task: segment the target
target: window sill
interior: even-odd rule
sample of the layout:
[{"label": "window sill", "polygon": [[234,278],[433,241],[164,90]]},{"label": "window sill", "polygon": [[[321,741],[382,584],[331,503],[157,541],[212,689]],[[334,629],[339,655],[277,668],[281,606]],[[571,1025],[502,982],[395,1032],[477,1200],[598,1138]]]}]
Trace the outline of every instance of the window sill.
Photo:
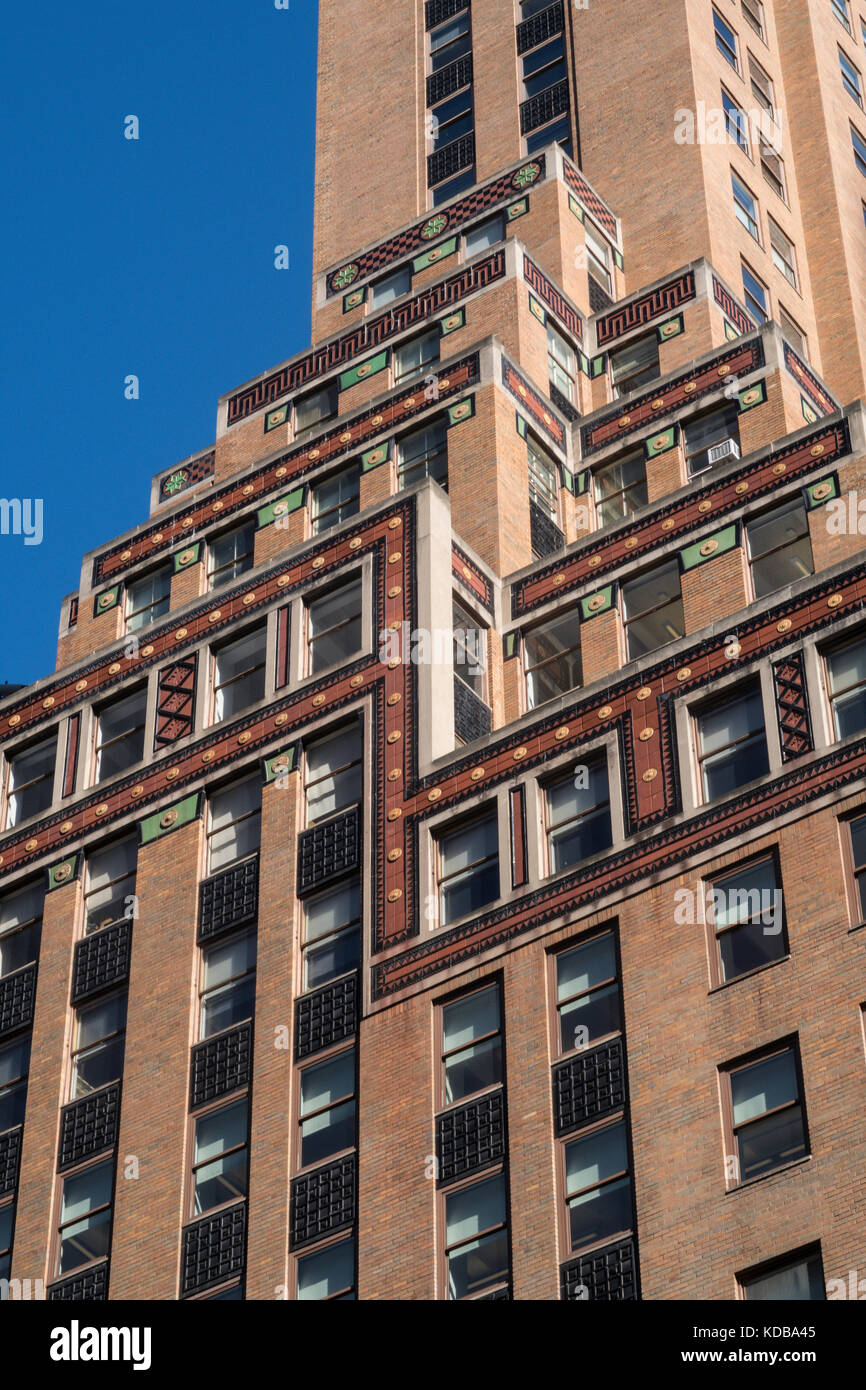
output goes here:
[{"label": "window sill", "polygon": [[727,1189],[725,1195],[730,1195],[753,1187],[774,1177],[788,1173],[812,1161],[812,1154],[807,1154],[800,1158],[779,1166],[768,1172],[743,1181]]},{"label": "window sill", "polygon": [[708,995],[713,995],[761,974],[792,959],[789,951],[775,960],[767,962],[748,971],[712,986],[708,991]]}]

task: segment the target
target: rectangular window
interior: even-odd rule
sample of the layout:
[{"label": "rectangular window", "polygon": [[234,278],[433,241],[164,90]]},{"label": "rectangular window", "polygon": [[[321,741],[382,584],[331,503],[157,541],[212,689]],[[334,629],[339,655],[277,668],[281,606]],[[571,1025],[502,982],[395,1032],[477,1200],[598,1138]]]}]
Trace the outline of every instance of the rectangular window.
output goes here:
[{"label": "rectangular window", "polygon": [[654,332],[631,341],[621,348],[610,353],[609,360],[614,397],[621,397],[630,393],[658,378],[660,374],[658,343]]},{"label": "rectangular window", "polygon": [[453,178],[436,186],[432,191],[432,202],[435,207],[453,198],[473,185],[475,181],[475,168],[473,164]]},{"label": "rectangular window", "polygon": [[360,466],[356,463],[312,486],[311,498],[312,534],[320,534],[356,515],[360,509]]},{"label": "rectangular window", "polygon": [[612,831],[607,766],[603,759],[569,769],[568,774],[547,785],[544,792],[549,871],[555,873],[572,867],[610,847],[612,843]]},{"label": "rectangular window", "polygon": [[338,397],[338,384],[334,382],[297,399],[295,403],[295,435],[317,424],[332,417],[337,413]]},{"label": "rectangular window", "polygon": [[443,1006],[441,1014],[442,1040],[442,1071],[444,1104],[450,1105],[499,1085],[502,1080],[502,1047],[499,986],[492,985],[463,996]]},{"label": "rectangular window", "polygon": [[482,700],[486,700],[486,660],[487,630],[454,598],[452,604],[453,658],[455,675],[460,679]]},{"label": "rectangular window", "polygon": [[304,778],[306,811],[305,824],[308,828],[335,815],[360,801],[362,784],[363,741],[361,723],[357,721],[309,742],[304,749]]},{"label": "rectangular window", "polygon": [[596,509],[599,523],[602,527],[622,519],[648,503],[648,495],[645,458],[642,451],[636,451],[599,468],[594,475],[594,485]]},{"label": "rectangular window", "polygon": [[137,862],[137,839],[133,836],[129,836],[89,853],[86,858],[84,900],[84,935],[89,935],[123,920],[132,920],[134,915]]},{"label": "rectangular window", "polygon": [[759,598],[814,572],[812,551],[807,517],[802,498],[799,496],[746,523],[746,532],[748,552],[755,598]]},{"label": "rectangular window", "polygon": [[790,240],[782,230],[772,219],[768,219],[772,262],[796,289],[798,285],[795,248]]},{"label": "rectangular window", "polygon": [[57,736],[56,733],[22,750],[12,753],[8,760],[6,830],[46,810],[52,803],[57,741]]},{"label": "rectangular window", "polygon": [[555,519],[557,515],[556,464],[531,435],[527,440],[527,448],[530,503],[536,504],[548,516]]},{"label": "rectangular window", "polygon": [[625,1120],[621,1119],[563,1145],[565,1176],[564,1188],[566,1201],[569,1243],[572,1252],[605,1243],[630,1231],[633,1224],[631,1181],[629,1173],[628,1144]]},{"label": "rectangular window", "polygon": [[826,660],[829,690],[836,738],[841,739],[860,733],[866,728],[866,638],[859,636],[828,653]]},{"label": "rectangular window", "polygon": [[721,94],[726,126],[730,138],[744,153],[749,154],[748,120],[745,113],[734,99],[723,87]]},{"label": "rectangular window", "polygon": [[608,932],[580,945],[557,953],[554,958],[557,1020],[557,1050],[564,1055],[576,1048],[585,1049],[622,1031],[622,1019],[614,933]]},{"label": "rectangular window", "polygon": [[437,842],[438,858],[437,882],[440,925],[445,925],[480,909],[497,898],[500,892],[499,873],[497,813],[494,809],[455,830],[439,835]]},{"label": "rectangular window", "polygon": [[257,938],[255,929],[249,929],[225,941],[202,950],[200,977],[199,1038],[203,1040],[252,1019],[254,1012],[256,980]]},{"label": "rectangular window", "polygon": [[786,185],[783,161],[771,144],[759,137],[759,147],[761,168],[765,179],[783,202],[787,202]]},{"label": "rectangular window", "polygon": [[738,1280],[743,1298],[748,1301],[823,1301],[826,1297],[826,1287],[820,1249],[816,1249],[794,1258],[788,1257],[764,1267],[760,1270],[740,1275]]},{"label": "rectangular window", "polygon": [[438,420],[405,436],[399,442],[397,452],[398,476],[398,487],[403,488],[430,477],[447,490],[448,472],[447,437],[444,421]]},{"label": "rectangular window", "polygon": [[214,721],[219,722],[233,717],[262,699],[265,693],[266,648],[267,632],[263,624],[250,630],[242,636],[217,648],[214,653]]},{"label": "rectangular window", "polygon": [[860,72],[843,51],[840,47],[838,51],[842,83],[846,91],[857,103],[862,109],[862,85]]},{"label": "rectangular window", "polygon": [[171,571],[170,567],[163,567],[129,584],[126,593],[126,627],[129,632],[141,629],[169,611],[170,601]]},{"label": "rectangular window", "polygon": [[782,909],[782,895],[775,858],[768,856],[713,879],[708,896],[708,924],[714,936],[714,984],[727,982],[784,957],[788,952]]},{"label": "rectangular window", "polygon": [[247,524],[214,539],[208,547],[208,589],[212,590],[235,579],[253,567],[255,527]]},{"label": "rectangular window", "polygon": [[0,979],[38,960],[39,953],[45,892],[41,882],[37,881],[4,896],[0,901]]},{"label": "rectangular window", "polygon": [[866,178],[866,141],[852,125],[851,127],[851,136],[855,162],[858,169],[861,174]]},{"label": "rectangular window", "polygon": [[769,763],[760,686],[757,682],[746,687],[740,687],[731,695],[710,705],[697,715],[698,748],[703,794],[706,801],[712,801],[768,773]]},{"label": "rectangular window", "polygon": [[71,1100],[79,1099],[121,1079],[123,1071],[127,1006],[127,993],[125,991],[91,1005],[79,1007],[75,1012],[75,1028],[72,1056]]},{"label": "rectangular window", "polygon": [[850,836],[850,858],[856,904],[855,919],[858,924],[866,923],[866,815],[848,821],[848,832]]},{"label": "rectangular window", "polygon": [[410,291],[412,284],[412,270],[410,266],[404,266],[377,281],[370,287],[370,299],[371,307],[375,309],[385,306]]},{"label": "rectangular window", "polygon": [[498,214],[477,224],[466,232],[464,239],[465,260],[474,256],[500,242],[505,238],[505,226],[503,214]]},{"label": "rectangular window", "polygon": [[767,288],[743,261],[741,265],[744,296],[747,309],[751,315],[759,324],[766,321],[769,313],[768,304],[769,304]]},{"label": "rectangular window", "polygon": [[[737,401],[733,401],[686,422],[683,428],[683,442],[689,477],[693,477],[711,468],[739,458],[739,409]],[[713,452],[721,449],[721,453]]]},{"label": "rectangular window", "polygon": [[570,403],[575,404],[577,398],[576,385],[577,366],[575,353],[572,347],[553,326],[548,319],[547,327],[548,369],[550,387],[558,390]]},{"label": "rectangular window", "polygon": [[735,172],[731,171],[732,186],[736,217],[760,245],[760,235],[758,221],[758,204],[746,186],[739,178]]},{"label": "rectangular window", "polygon": [[507,1281],[509,1270],[505,1183],[504,1173],[499,1173],[494,1176],[450,1192],[445,1197],[445,1246],[448,1296],[449,1300],[471,1299],[490,1292]]},{"label": "rectangular window", "polygon": [[363,590],[362,581],[359,577],[318,597],[312,597],[306,600],[309,671],[312,675],[347,660],[360,651],[362,643],[362,608]]},{"label": "rectangular window", "polygon": [[0,1048],[0,1135],[24,1123],[31,1043],[27,1036]]},{"label": "rectangular window", "polygon": [[524,633],[524,662],[526,675],[528,702],[530,709],[581,685],[582,677],[579,611],[574,609]]},{"label": "rectangular window", "polygon": [[316,1165],[354,1146],[356,1129],[355,1074],[355,1048],[350,1048],[322,1062],[303,1068],[300,1075],[300,1167],[304,1168]]},{"label": "rectangular window", "polygon": [[611,251],[608,243],[587,217],[584,223],[585,244],[587,255],[587,267],[590,275],[609,295],[612,290]]},{"label": "rectangular window", "polygon": [[564,37],[561,33],[522,56],[522,63],[524,86],[524,100],[534,97],[567,79],[567,73],[564,44]]},{"label": "rectangular window", "polygon": [[851,30],[848,7],[848,0],[830,0],[831,9],[837,19],[850,34]]},{"label": "rectangular window", "polygon": [[212,792],[208,799],[208,873],[212,874],[250,856],[258,850],[260,842],[261,800],[261,782],[257,775]]},{"label": "rectangular window", "polygon": [[430,33],[431,70],[435,72],[455,61],[470,51],[471,44],[469,8],[451,20],[434,28]]},{"label": "rectangular window", "polygon": [[570,156],[572,152],[570,118],[567,114],[557,120],[534,131],[526,137],[526,155],[551,143],[557,143],[562,147],[566,154]]},{"label": "rectangular window", "polygon": [[763,109],[774,114],[775,107],[773,82],[756,60],[749,53],[748,62],[751,89],[755,98]]},{"label": "rectangular window", "polygon": [[299,1300],[310,1300],[353,1301],[355,1297],[355,1261],[354,1238],[344,1239],[301,1257],[298,1261],[298,1281],[297,1296]]},{"label": "rectangular window", "polygon": [[427,370],[433,364],[440,360],[440,336],[438,327],[399,345],[394,351],[394,383],[398,383]]},{"label": "rectangular window", "polygon": [[742,0],[742,7],[743,13],[747,21],[760,38],[764,39],[764,24],[763,7],[759,0]]},{"label": "rectangular window", "polygon": [[737,37],[734,31],[714,8],[713,10],[713,21],[715,37],[715,43],[718,50],[725,59],[735,70],[739,71],[737,43]]},{"label": "rectangular window", "polygon": [[473,130],[472,91],[471,86],[467,86],[460,92],[430,109],[430,120],[431,147],[434,152]]},{"label": "rectangular window", "polygon": [[223,1205],[237,1201],[247,1195],[248,1169],[247,1135],[248,1113],[248,1099],[244,1097],[230,1105],[209,1112],[197,1118],[195,1124],[192,1173],[193,1203],[192,1215],[199,1216]]},{"label": "rectangular window", "polygon": [[353,878],[344,884],[306,899],[303,903],[303,935],[305,968],[304,988],[310,990],[357,969],[361,962],[361,887],[359,878]]},{"label": "rectangular window", "polygon": [[60,1276],[107,1257],[110,1239],[114,1157],[63,1178],[59,1227],[58,1253],[56,1274]]},{"label": "rectangular window", "polygon": [[147,688],[143,688],[106,705],[98,712],[96,720],[96,769],[95,780],[99,782],[118,774],[142,760],[144,753],[144,745],[147,699]]},{"label": "rectangular window", "polygon": [[786,1046],[726,1072],[730,1096],[731,1132],[740,1183],[762,1175],[808,1154],[799,1062],[794,1046]]},{"label": "rectangular window", "polygon": [[626,634],[628,658],[633,660],[683,636],[685,629],[678,561],[672,561],[647,572],[622,585],[623,617]]}]

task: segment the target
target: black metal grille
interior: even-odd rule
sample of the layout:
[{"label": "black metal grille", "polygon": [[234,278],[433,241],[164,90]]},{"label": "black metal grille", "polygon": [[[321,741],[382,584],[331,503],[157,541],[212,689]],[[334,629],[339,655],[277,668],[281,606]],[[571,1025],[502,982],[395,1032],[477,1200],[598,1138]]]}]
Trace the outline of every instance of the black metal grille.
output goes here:
[{"label": "black metal grille", "polygon": [[520,56],[561,31],[564,27],[564,11],[562,1],[558,1],[539,13],[517,25],[517,51]]},{"label": "black metal grille", "polygon": [[103,1301],[107,1299],[109,1266],[107,1261],[67,1278],[49,1287],[47,1291],[47,1300],[52,1301]]},{"label": "black metal grille", "polygon": [[0,1135],[0,1196],[5,1195],[15,1190],[17,1184],[22,1142],[23,1126],[20,1125]]},{"label": "black metal grille", "polygon": [[569,110],[569,95],[568,82],[565,80],[538,93],[520,105],[520,120],[521,134],[525,135],[543,126]]},{"label": "black metal grille", "polygon": [[428,76],[426,84],[426,100],[428,107],[433,105],[455,93],[472,82],[473,74],[472,54],[467,54],[447,66]]},{"label": "black metal grille", "polygon": [[475,158],[475,140],[474,133],[469,133],[450,143],[434,153],[428,156],[428,186],[434,186],[449,177],[474,164]]},{"label": "black metal grille", "polygon": [[295,1055],[298,1060],[354,1035],[357,1027],[358,978],[357,971],[297,1000],[295,1012]]},{"label": "black metal grille", "polygon": [[256,855],[203,881],[200,887],[198,941],[210,939],[226,931],[245,925],[255,919],[258,907],[258,879],[259,859]]},{"label": "black metal grille", "polygon": [[360,808],[356,806],[349,810],[303,832],[298,840],[298,894],[304,894],[358,868],[360,861]]},{"label": "black metal grille", "polygon": [[551,381],[549,388],[551,401],[570,422],[576,422],[580,417],[579,413],[569,399]]},{"label": "black metal grille", "polygon": [[0,1036],[26,1026],[32,1022],[35,1000],[37,967],[35,963],[20,970],[0,981]]},{"label": "black metal grille", "polygon": [[577,1258],[560,1267],[561,1298],[565,1301],[632,1301],[638,1298],[638,1274],[636,1245],[632,1236]]},{"label": "black metal grille", "polygon": [[506,1155],[506,1127],[504,1093],[500,1090],[437,1117],[436,1136],[438,1179],[440,1185],[449,1182],[500,1160]]},{"label": "black metal grille", "polygon": [[589,296],[589,302],[592,312],[596,313],[605,311],[613,305],[614,301],[597,282],[591,274],[588,278]]},{"label": "black metal grille", "polygon": [[454,722],[456,735],[466,743],[487,735],[491,730],[491,709],[455,674],[454,681]]},{"label": "black metal grille", "polygon": [[68,1105],[61,1110],[60,1131],[57,1168],[62,1170],[90,1156],[112,1147],[116,1142],[120,1110],[120,1082],[103,1088]]},{"label": "black metal grille", "polygon": [[532,551],[536,557],[543,558],[557,551],[563,547],[565,542],[564,534],[555,524],[544,510],[535,502],[530,499],[530,535]]},{"label": "black metal grille", "polygon": [[437,26],[469,6],[469,0],[427,0],[425,7],[425,26],[427,30]]},{"label": "black metal grille", "polygon": [[192,1049],[190,1069],[190,1110],[209,1101],[249,1083],[252,1071],[252,1024],[247,1022],[203,1042]]},{"label": "black metal grille", "polygon": [[76,1005],[86,998],[127,978],[129,974],[131,951],[132,921],[118,922],[81,940],[76,945],[73,962],[71,1004]]},{"label": "black metal grille", "polygon": [[291,1190],[290,1248],[295,1248],[350,1225],[354,1221],[356,1213],[356,1156],[352,1154],[336,1162],[294,1180]]},{"label": "black metal grille", "polygon": [[244,1267],[246,1239],[246,1204],[243,1203],[207,1217],[184,1229],[181,1280],[181,1297],[187,1296],[205,1289],[241,1273]]},{"label": "black metal grille", "polygon": [[618,1038],[578,1055],[553,1070],[553,1107],[555,1131],[559,1136],[590,1121],[600,1118],[625,1104],[626,1096],[625,1066],[622,1039]]}]

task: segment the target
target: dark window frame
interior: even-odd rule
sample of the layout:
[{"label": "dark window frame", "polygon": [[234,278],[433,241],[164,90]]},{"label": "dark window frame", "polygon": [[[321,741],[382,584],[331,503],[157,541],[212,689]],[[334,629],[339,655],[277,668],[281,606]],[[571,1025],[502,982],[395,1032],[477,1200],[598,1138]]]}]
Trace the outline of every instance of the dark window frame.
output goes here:
[{"label": "dark window frame", "polygon": [[[798,1035],[792,1034],[719,1066],[721,1082],[723,1125],[726,1158],[737,1158],[737,1174],[735,1179],[725,1173],[726,1189],[731,1190],[749,1185],[811,1158],[811,1145]],[[789,1052],[793,1058],[797,1094],[795,1099],[773,1107],[738,1123],[734,1122],[732,1076]],[[750,1127],[761,1123],[770,1117],[794,1110],[799,1110],[802,1127],[804,1153],[793,1159],[788,1159],[762,1172],[742,1177],[739,1135]]]}]

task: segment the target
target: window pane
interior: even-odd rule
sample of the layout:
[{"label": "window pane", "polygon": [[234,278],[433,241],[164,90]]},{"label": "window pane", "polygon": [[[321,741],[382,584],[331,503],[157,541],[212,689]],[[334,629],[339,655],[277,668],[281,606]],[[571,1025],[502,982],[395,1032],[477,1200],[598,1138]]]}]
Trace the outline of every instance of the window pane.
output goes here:
[{"label": "window pane", "polygon": [[480,1233],[505,1222],[505,1191],[503,1175],[499,1175],[451,1194],[446,1199],[446,1243],[449,1247],[459,1241],[471,1239]]},{"label": "window pane", "polygon": [[560,1012],[560,1041],[563,1051],[569,1051],[576,1047],[586,1047],[603,1037],[621,1030],[621,1020],[618,984],[611,984],[581,996],[562,1006]]},{"label": "window pane", "polygon": [[97,776],[98,780],[114,775],[142,759],[144,751],[144,727],[146,707],[146,692],[142,690],[103,709],[98,717],[98,736],[99,750],[97,764]]},{"label": "window pane", "polygon": [[348,519],[359,511],[360,470],[356,465],[315,485],[312,490],[312,510],[313,532],[317,534]]},{"label": "window pane", "polygon": [[507,1233],[502,1230],[462,1246],[450,1254],[448,1265],[449,1299],[456,1300],[466,1297],[504,1279],[508,1273]]},{"label": "window pane", "polygon": [[256,629],[219,650],[216,657],[216,682],[215,719],[220,720],[230,717],[263,698],[265,691],[265,649],[266,635],[264,629]]},{"label": "window pane", "polygon": [[323,1300],[354,1286],[354,1242],[350,1239],[298,1260],[298,1300]]},{"label": "window pane", "polygon": [[305,750],[305,776],[307,811],[306,821],[308,826],[355,803],[360,799],[362,782],[361,760],[363,747],[360,726],[356,723],[337,732],[310,743]]},{"label": "window pane", "polygon": [[203,965],[203,988],[207,990],[221,986],[231,979],[254,969],[256,961],[256,932],[249,931],[227,943],[209,948],[204,954]]},{"label": "window pane", "polygon": [[465,235],[465,254],[468,259],[502,240],[505,235],[504,221],[501,215],[497,215],[470,229]]},{"label": "window pane", "polygon": [[621,1121],[585,1138],[566,1145],[566,1194],[572,1195],[626,1170],[628,1166],[625,1127]]},{"label": "window pane", "polygon": [[12,757],[10,764],[8,790],[7,829],[32,816],[39,814],[51,804],[56,750],[56,735]]},{"label": "window pane", "polygon": [[798,1105],[789,1109],[753,1122],[738,1133],[738,1145],[741,1180],[745,1180],[804,1156],[806,1151],[802,1115]]},{"label": "window pane", "polygon": [[323,1161],[332,1155],[352,1147],[355,1141],[355,1100],[350,1100],[302,1122],[301,1162],[302,1166],[312,1165]]},{"label": "window pane", "polygon": [[77,1099],[121,1079],[123,1071],[124,1051],[124,1039],[121,1035],[110,1042],[95,1047],[78,1055],[75,1060],[72,1088],[72,1098]]},{"label": "window pane", "polygon": [[196,1121],[194,1162],[197,1164],[214,1158],[233,1148],[246,1142],[247,1120],[247,1101],[245,1099],[200,1118]]},{"label": "window pane", "polygon": [[97,1165],[66,1179],[63,1185],[61,1211],[61,1224],[81,1218],[97,1207],[107,1204],[110,1200],[112,1183],[112,1160]]},{"label": "window pane", "polygon": [[443,1049],[448,1052],[498,1030],[500,1025],[499,996],[498,989],[494,987],[478,991],[443,1007],[442,1019],[443,1033]]},{"label": "window pane", "polygon": [[306,973],[305,988],[312,989],[357,968],[361,962],[361,937],[360,926],[346,930],[332,939],[323,941],[321,945],[309,948],[306,955]]},{"label": "window pane", "polygon": [[605,981],[616,977],[616,963],[613,937],[609,933],[557,956],[557,1000],[561,1002],[584,992]]},{"label": "window pane", "polygon": [[399,270],[377,282],[371,288],[371,307],[381,307],[410,291],[412,275],[411,269],[407,267]]},{"label": "window pane", "polygon": [[41,923],[37,921],[32,925],[13,932],[7,932],[0,936],[0,977],[5,977],[35,961],[39,954],[41,934]]},{"label": "window pane", "polygon": [[632,1223],[631,1182],[629,1177],[624,1177],[614,1182],[572,1198],[569,1203],[569,1223],[572,1249],[605,1240],[622,1231],[630,1230]]},{"label": "window pane", "polygon": [[399,381],[409,375],[419,371],[428,365],[439,360],[440,352],[440,340],[438,329],[409,341],[396,349],[394,355],[395,380]]},{"label": "window pane", "polygon": [[210,830],[209,839],[209,872],[212,873],[255,852],[259,847],[260,829],[261,783],[256,779],[247,779],[211,795],[209,802]]},{"label": "window pane", "polygon": [[623,602],[628,638],[628,654],[630,659],[634,659],[684,635],[685,631],[678,564],[674,562],[660,567],[623,585]]},{"label": "window pane", "polygon": [[65,1227],[60,1243],[58,1269],[58,1274],[64,1274],[88,1262],[102,1258],[108,1253],[110,1232],[111,1212],[107,1209],[76,1223]]},{"label": "window pane", "polygon": [[796,1099],[798,1095],[798,1083],[793,1051],[787,1050],[731,1074],[731,1088],[734,1124],[738,1125]]},{"label": "window pane", "polygon": [[230,984],[216,989],[202,1000],[201,1026],[201,1038],[205,1039],[252,1018],[254,1010],[255,992],[255,977],[252,973]]},{"label": "window pane", "polygon": [[304,906],[305,926],[305,941],[309,943],[335,932],[349,924],[357,921],[360,915],[360,880],[354,880],[349,883],[329,892],[307,900]]},{"label": "window pane", "polygon": [[34,883],[0,899],[0,935],[24,924],[41,918],[44,900],[44,887],[39,883]]},{"label": "window pane", "polygon": [[443,875],[451,875],[488,856],[497,852],[498,844],[498,829],[495,815],[490,815],[484,819],[477,821],[462,829],[442,837],[440,841],[440,856]]},{"label": "window pane", "polygon": [[355,1057],[354,1050],[350,1049],[336,1057],[318,1065],[307,1068],[302,1072],[300,1114],[304,1117],[339,1099],[354,1094]]},{"label": "window pane", "polygon": [[88,1047],[112,1034],[123,1030],[126,1022],[127,997],[125,993],[92,1006],[77,1010],[77,1048]]},{"label": "window pane", "polygon": [[445,1095],[448,1104],[498,1084],[502,1077],[502,1055],[501,1038],[497,1035],[452,1054],[445,1063]]},{"label": "window pane", "polygon": [[757,688],[706,711],[700,718],[701,750],[704,756],[711,754],[763,727],[763,719],[760,693]]},{"label": "window pane", "polygon": [[526,633],[524,640],[529,702],[532,707],[580,685],[582,678],[580,647],[580,623],[577,609]]},{"label": "window pane", "polygon": [[743,1283],[747,1301],[813,1301],[824,1300],[826,1296],[821,1258],[818,1254],[750,1278]]}]

